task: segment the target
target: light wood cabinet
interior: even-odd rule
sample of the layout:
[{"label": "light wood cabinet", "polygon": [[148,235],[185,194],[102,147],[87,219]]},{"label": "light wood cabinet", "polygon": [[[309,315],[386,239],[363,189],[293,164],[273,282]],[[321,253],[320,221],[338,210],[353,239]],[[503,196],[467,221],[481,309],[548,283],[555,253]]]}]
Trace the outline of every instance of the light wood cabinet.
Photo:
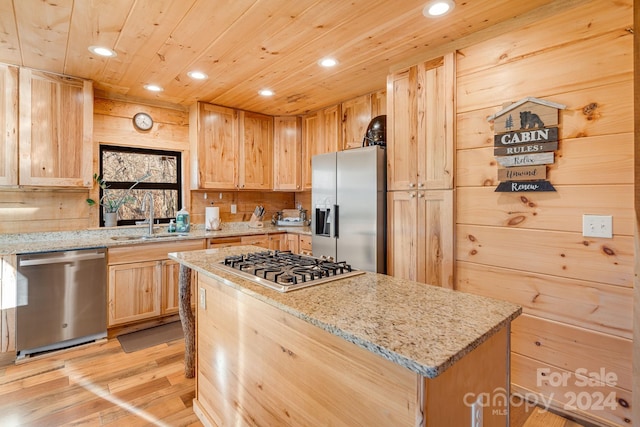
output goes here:
[{"label": "light wood cabinet", "polygon": [[312,256],[312,237],[309,235],[299,235],[299,248],[300,254]]},{"label": "light wood cabinet", "polygon": [[273,120],[271,116],[237,110],[205,103],[198,103],[190,109],[190,121],[193,125],[190,130],[192,173],[192,188],[214,189],[272,190],[273,168]]},{"label": "light wood cabinet", "polygon": [[299,235],[294,233],[287,233],[285,236],[284,250],[289,251],[292,253],[297,254],[300,252],[299,243]]},{"label": "light wood cabinet", "polygon": [[287,238],[286,240],[287,233],[282,233],[278,234],[270,234],[269,237],[269,248],[270,250],[274,250],[281,251],[286,250],[286,246]]},{"label": "light wood cabinet", "polygon": [[429,190],[427,191],[396,191],[387,193],[388,226],[388,274],[396,277],[449,288],[453,286],[453,190]]},{"label": "light wood cabinet", "polygon": [[207,239],[207,248],[224,248],[234,246],[239,246],[243,244],[240,235],[236,237],[232,237],[214,238]]},{"label": "light wood cabinet", "polygon": [[273,117],[250,112],[241,111],[239,114],[240,138],[238,159],[239,158],[237,185],[238,189],[268,190],[272,190],[273,166]]},{"label": "light wood cabinet", "polygon": [[93,95],[92,82],[77,78],[23,68],[19,72],[19,167],[19,185],[43,186],[92,187],[93,147],[92,143],[93,123]]},{"label": "light wood cabinet", "polygon": [[4,64],[0,64],[0,133],[2,136],[0,139],[0,185],[7,186],[14,186],[18,184],[18,88],[18,69],[17,67]]},{"label": "light wood cabinet", "polygon": [[342,150],[350,149],[362,147],[362,143],[369,123],[374,117],[386,114],[386,93],[384,90],[362,96],[343,102],[341,106],[342,114],[341,126],[342,130]]},{"label": "light wood cabinet", "polygon": [[241,236],[241,245],[250,245],[257,246],[269,249],[270,247],[269,235],[266,234],[258,235]]},{"label": "light wood cabinet", "polygon": [[444,57],[402,70],[389,75],[387,85],[390,90],[387,94],[387,146],[388,168],[388,191],[420,189],[453,189],[454,114],[455,74],[453,53]]},{"label": "light wood cabinet", "polygon": [[192,189],[237,189],[238,161],[238,112],[230,108],[222,107],[205,103],[198,103],[191,107],[190,116],[191,163],[192,169]]},{"label": "light wood cabinet", "polygon": [[303,189],[308,190],[312,188],[312,157],[318,154],[339,151],[341,146],[340,108],[339,104],[331,107],[315,112],[304,117],[302,122],[303,134],[302,144],[303,146]]},{"label": "light wood cabinet", "polygon": [[301,130],[301,118],[293,116],[278,116],[274,120],[274,190],[297,191],[302,189],[302,153]]},{"label": "light wood cabinet", "polygon": [[[179,313],[179,270],[180,264],[172,260],[162,261],[162,287],[161,315]],[[196,278],[195,271],[191,270],[191,285],[192,289],[191,296],[191,306],[195,308],[195,292],[193,291]]]},{"label": "light wood cabinet", "polygon": [[[109,297],[108,306],[108,327],[149,319],[175,313],[178,309],[179,273],[179,265],[168,259],[167,253],[203,249],[204,240],[190,240],[126,246],[110,248],[108,252],[108,293]],[[192,291],[192,303],[195,301]]]},{"label": "light wood cabinet", "polygon": [[112,326],[160,316],[161,312],[161,261],[149,261],[109,266],[109,293],[108,316],[108,327]]},{"label": "light wood cabinet", "polygon": [[17,303],[16,299],[17,291],[17,259],[15,254],[10,256],[0,257],[0,366],[14,362],[16,355],[16,309]]}]

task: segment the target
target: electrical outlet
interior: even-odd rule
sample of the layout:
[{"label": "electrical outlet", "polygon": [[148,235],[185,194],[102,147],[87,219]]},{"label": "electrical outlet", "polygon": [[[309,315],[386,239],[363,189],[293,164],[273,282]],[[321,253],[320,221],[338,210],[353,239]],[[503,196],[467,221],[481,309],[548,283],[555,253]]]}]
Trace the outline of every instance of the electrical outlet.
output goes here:
[{"label": "electrical outlet", "polygon": [[482,397],[478,395],[478,399],[472,404],[471,409],[471,427],[483,427],[483,412]]},{"label": "electrical outlet", "polygon": [[237,212],[237,206],[236,204],[232,204],[230,205],[231,213],[232,214],[236,214]]},{"label": "electrical outlet", "polygon": [[199,288],[199,304],[202,309],[206,309],[206,290],[203,288]]},{"label": "electrical outlet", "polygon": [[593,215],[583,214],[583,237],[591,237],[612,238],[612,215]]}]

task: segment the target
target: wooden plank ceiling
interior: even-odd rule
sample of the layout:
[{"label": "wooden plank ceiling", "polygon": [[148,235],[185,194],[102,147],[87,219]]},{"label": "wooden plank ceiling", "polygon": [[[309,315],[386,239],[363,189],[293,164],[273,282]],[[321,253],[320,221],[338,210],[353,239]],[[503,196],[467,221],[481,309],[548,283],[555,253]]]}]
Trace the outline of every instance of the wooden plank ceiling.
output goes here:
[{"label": "wooden plank ceiling", "polygon": [[[471,34],[561,0],[456,0],[456,8],[447,16],[437,19],[423,17],[422,10],[427,0],[161,0],[0,0],[0,62],[13,64],[92,79],[97,90],[117,96],[188,106],[199,100],[274,115],[301,114],[370,92],[384,88],[389,69],[413,58],[427,58],[434,50]],[[100,58],[86,50],[91,44],[113,48],[118,56],[110,59]],[[339,65],[331,69],[320,68],[316,62],[325,55],[338,58]],[[185,73],[196,69],[209,74],[207,81],[193,81]],[[256,94],[261,87],[275,90],[275,96],[263,99]],[[161,93],[150,93],[142,87],[149,82],[165,88]]]}]

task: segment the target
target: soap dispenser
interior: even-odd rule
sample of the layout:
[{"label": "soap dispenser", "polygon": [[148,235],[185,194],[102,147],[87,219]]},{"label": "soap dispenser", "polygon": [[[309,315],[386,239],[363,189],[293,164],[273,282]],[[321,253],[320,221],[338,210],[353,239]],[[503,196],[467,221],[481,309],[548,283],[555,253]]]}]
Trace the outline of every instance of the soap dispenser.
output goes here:
[{"label": "soap dispenser", "polygon": [[190,218],[189,213],[184,207],[178,211],[176,217],[176,232],[190,232]]}]

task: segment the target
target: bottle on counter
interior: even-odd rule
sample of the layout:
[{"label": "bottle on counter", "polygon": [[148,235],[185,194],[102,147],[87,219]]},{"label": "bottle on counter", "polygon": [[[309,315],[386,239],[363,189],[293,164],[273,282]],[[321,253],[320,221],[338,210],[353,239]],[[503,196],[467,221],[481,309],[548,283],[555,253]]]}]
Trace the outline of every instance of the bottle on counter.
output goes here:
[{"label": "bottle on counter", "polygon": [[168,226],[168,231],[169,233],[176,232],[176,224],[174,219],[170,219],[170,222]]},{"label": "bottle on counter", "polygon": [[176,232],[190,232],[190,218],[189,213],[186,209],[182,208],[183,209],[179,210],[176,216]]}]

